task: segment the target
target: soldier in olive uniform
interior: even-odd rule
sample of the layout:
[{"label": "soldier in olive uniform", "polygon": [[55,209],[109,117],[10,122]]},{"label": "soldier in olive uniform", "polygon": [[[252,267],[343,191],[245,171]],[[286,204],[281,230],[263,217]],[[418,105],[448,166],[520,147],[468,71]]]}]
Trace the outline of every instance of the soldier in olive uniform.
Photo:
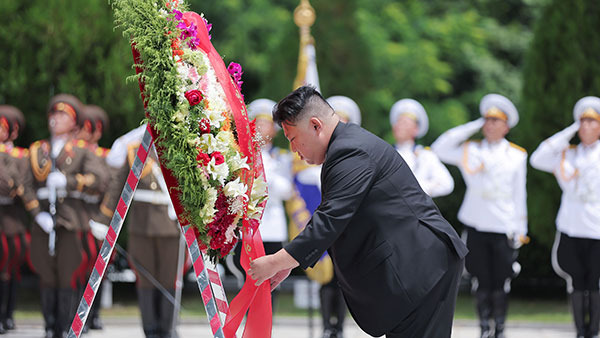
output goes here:
[{"label": "soldier in olive uniform", "polygon": [[82,104],[76,97],[66,94],[59,94],[51,99],[48,108],[48,122],[51,136],[49,140],[36,141],[30,147],[30,159],[31,169],[27,173],[25,192],[26,205],[33,215],[38,226],[32,226],[31,259],[36,272],[40,275],[42,307],[45,323],[46,337],[59,337],[66,336],[73,316],[72,304],[76,295],[77,278],[76,271],[81,261],[80,220],[79,212],[83,207],[81,194],[97,190],[108,179],[99,159],[89,150],[86,142],[78,142],[74,139],[77,123],[81,116]]},{"label": "soldier in olive uniform", "polygon": [[[104,239],[104,235],[103,231],[96,231],[90,225],[90,219],[99,212],[99,207],[101,199],[107,188],[108,180],[105,185],[100,186],[96,189],[81,193],[80,198],[83,203],[83,208],[79,211],[81,230],[80,238],[82,243],[82,260],[77,270],[78,278],[78,299],[82,296],[96,260],[99,249]],[[94,155],[98,157],[103,167],[102,171],[109,173],[108,166],[106,165],[105,158],[108,153],[107,149],[99,147],[97,143],[102,134],[98,132],[97,127],[102,125],[102,123],[96,123],[98,119],[107,120],[106,114],[100,107],[92,105],[85,105],[79,120],[79,130],[76,136],[78,143],[82,146],[87,146]],[[99,317],[99,302],[95,302],[82,332],[86,332],[90,329],[102,329],[102,325]],[[95,298],[100,299],[102,289],[99,290]]]},{"label": "soldier in olive uniform", "polygon": [[[136,272],[136,285],[144,332],[147,338],[163,338],[172,337],[174,308],[172,303],[162,292],[167,292],[174,296],[177,270],[180,230],[167,190],[154,149],[152,147],[139,181],[128,215],[128,249],[132,259],[130,263]],[[121,137],[115,141],[106,160],[110,167],[117,169],[101,205],[100,209],[105,218],[101,222],[107,224],[113,213],[140,144],[146,126],[144,125]],[[163,290],[156,288],[148,278],[147,273],[163,286]]]},{"label": "soldier in olive uniform", "polygon": [[10,330],[15,328],[13,316],[16,300],[16,291],[17,285],[20,280],[20,269],[25,257],[27,245],[25,238],[26,226],[28,222],[26,212],[21,198],[24,191],[23,173],[27,171],[29,165],[28,150],[20,147],[15,146],[13,142],[17,139],[25,124],[25,119],[20,110],[11,106],[0,106],[0,115],[7,120],[10,132],[7,139],[0,144],[0,152],[5,159],[11,162],[10,167],[16,168],[17,171],[11,196],[1,198],[0,204],[3,242],[7,250],[6,261],[0,272],[0,333],[3,329]]}]

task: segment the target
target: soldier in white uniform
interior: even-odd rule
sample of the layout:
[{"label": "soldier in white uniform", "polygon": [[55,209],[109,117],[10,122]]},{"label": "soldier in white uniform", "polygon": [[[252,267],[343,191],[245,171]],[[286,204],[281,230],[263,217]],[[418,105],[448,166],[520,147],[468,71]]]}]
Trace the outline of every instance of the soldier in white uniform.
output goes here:
[{"label": "soldier in white uniform", "polygon": [[[476,294],[477,306],[481,329],[481,337],[504,337],[504,331],[510,282],[517,272],[514,268],[518,249],[526,240],[527,227],[526,192],[526,151],[506,140],[505,135],[518,123],[518,111],[511,101],[505,97],[497,94],[488,94],[480,101],[480,111],[482,118],[448,130],[432,144],[432,148],[442,161],[460,167],[466,186],[466,193],[457,218],[465,225],[467,236],[467,245],[470,251],[466,259],[466,269],[473,277],[473,288]],[[481,141],[467,140],[481,128],[485,139]],[[494,319],[495,327],[492,331],[490,318]]]},{"label": "soldier in white uniform", "polygon": [[392,107],[390,113],[390,123],[393,129],[394,137],[396,141],[395,148],[409,166],[423,190],[432,197],[444,196],[450,194],[454,187],[454,182],[452,177],[445,166],[441,163],[437,155],[427,147],[416,144],[415,140],[424,136],[428,130],[428,119],[427,114],[423,106],[415,100],[407,98],[397,101]]},{"label": "soldier in white uniform", "polygon": [[[250,120],[256,119],[256,130],[259,135],[261,144],[261,152],[268,189],[269,196],[264,211],[261,224],[259,229],[263,241],[266,255],[279,251],[288,239],[287,223],[284,208],[283,201],[293,197],[293,186],[291,174],[291,154],[286,150],[273,146],[272,141],[278,131],[278,127],[273,123],[272,110],[276,102],[263,98],[255,100],[248,105],[248,115]],[[239,258],[240,245],[236,249]],[[273,299],[275,305],[275,292]]]},{"label": "soldier in white uniform", "polygon": [[[575,324],[578,337],[598,337],[600,318],[600,295],[599,291],[600,275],[600,265],[597,260],[600,255],[600,175],[600,98],[590,96],[580,99],[576,104],[573,111],[575,123],[542,142],[532,155],[530,161],[534,168],[554,174],[563,192],[556,221],[557,229],[556,237],[552,252],[552,263],[555,271],[567,281],[567,291],[571,296]],[[581,142],[577,145],[570,145],[569,142],[577,132]]]}]

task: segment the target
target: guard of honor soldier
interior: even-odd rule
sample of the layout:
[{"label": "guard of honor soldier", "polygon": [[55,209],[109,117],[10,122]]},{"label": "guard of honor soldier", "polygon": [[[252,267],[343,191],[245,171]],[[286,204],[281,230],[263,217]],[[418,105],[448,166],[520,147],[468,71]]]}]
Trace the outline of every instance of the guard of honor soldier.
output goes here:
[{"label": "guard of honor soldier", "polygon": [[[93,217],[98,214],[101,200],[108,187],[108,180],[103,186],[99,186],[96,190],[81,194],[81,198],[84,206],[80,211],[82,230],[81,237],[83,251],[82,254],[85,258],[80,265],[79,272],[79,299],[83,294],[88,280],[91,273],[101,246],[104,239],[107,228],[98,228],[98,225],[90,222]],[[100,159],[100,163],[104,172],[111,173],[105,160],[110,150],[98,146],[98,142],[102,136],[103,131],[107,129],[108,125],[108,117],[105,111],[101,108],[95,105],[85,105],[82,114],[80,129],[77,136],[80,142],[85,142],[92,153]],[[100,288],[96,295],[97,301],[93,305],[83,330],[85,333],[89,329],[98,330],[102,329],[102,324],[99,316],[102,288]]]},{"label": "guard of honor soldier", "polygon": [[[600,97],[589,96],[578,100],[573,111],[574,123],[541,143],[531,156],[530,163],[534,168],[554,174],[563,192],[556,220],[557,231],[552,253],[552,264],[557,274],[566,280],[568,294],[570,294],[574,320],[578,338],[598,338],[600,322],[600,265],[597,260],[600,255],[600,128]],[[577,146],[568,144],[576,133],[581,141]]]},{"label": "guard of honor soldier", "polygon": [[[260,139],[261,154],[267,183],[269,196],[264,210],[260,227],[260,232],[266,254],[274,253],[281,249],[288,238],[287,223],[284,208],[284,201],[290,199],[293,195],[293,182],[291,172],[292,155],[287,151],[273,145],[272,141],[280,129],[273,121],[271,113],[276,102],[265,98],[253,100],[247,107],[249,120],[255,120],[256,129]],[[239,259],[241,251],[241,240],[235,249],[237,258],[236,266],[240,269]],[[272,305],[275,310],[278,291],[276,289],[272,294]]]},{"label": "guard of honor soldier", "polygon": [[24,182],[22,173],[28,169],[28,150],[14,145],[15,141],[24,128],[25,124],[25,119],[21,111],[14,106],[2,105],[0,109],[0,159],[1,164],[0,189],[0,233],[1,238],[0,250],[0,334],[15,329],[13,315],[16,303],[17,286],[21,278],[20,271],[21,265],[25,260],[28,244],[26,238],[26,225],[28,221],[22,198],[24,193]]},{"label": "guard of honor soldier", "polygon": [[418,102],[412,99],[406,99],[398,100],[392,107],[390,113],[390,122],[396,142],[395,148],[409,166],[423,190],[431,197],[437,197],[450,194],[454,188],[454,181],[447,169],[440,161],[436,154],[427,147],[416,144],[416,139],[425,136],[428,130],[429,124],[427,114],[423,106]]},{"label": "guard of honor soldier", "polygon": [[[174,326],[174,305],[172,301],[175,292],[181,232],[160,167],[154,147],[152,147],[145,165],[141,173],[139,182],[133,197],[133,202],[128,213],[128,240],[129,262],[136,275],[136,287],[144,334],[148,338],[169,338],[173,336]],[[99,219],[101,223],[107,224],[112,216],[141,142],[146,124],[116,139],[106,160],[114,175],[107,193],[104,197],[100,207],[104,219]],[[153,283],[159,283],[159,288]]]},{"label": "guard of honor soldier", "polygon": [[[526,190],[526,176],[527,154],[525,150],[506,140],[505,135],[518,123],[518,111],[511,101],[505,97],[497,94],[488,94],[481,99],[480,108],[481,118],[446,131],[432,144],[432,148],[442,161],[459,167],[467,187],[464,199],[457,218],[465,225],[469,252],[466,258],[466,269],[472,276],[481,330],[481,337],[504,337],[504,331],[511,280],[521,268],[516,264],[517,250],[526,240],[527,228]],[[485,139],[481,141],[467,140],[481,128]],[[490,322],[492,318],[495,324],[493,329]]]},{"label": "guard of honor soldier", "polygon": [[49,140],[35,141],[30,148],[30,170],[26,172],[25,199],[27,208],[33,215],[36,223],[31,229],[31,257],[33,265],[40,278],[42,310],[44,318],[46,338],[66,336],[74,315],[74,307],[77,302],[78,269],[82,261],[81,222],[80,212],[83,208],[82,193],[92,193],[104,185],[108,177],[102,166],[100,159],[89,150],[86,142],[78,142],[75,137],[82,115],[83,104],[75,97],[67,94],[59,94],[51,99],[48,106],[48,124],[51,136]]}]

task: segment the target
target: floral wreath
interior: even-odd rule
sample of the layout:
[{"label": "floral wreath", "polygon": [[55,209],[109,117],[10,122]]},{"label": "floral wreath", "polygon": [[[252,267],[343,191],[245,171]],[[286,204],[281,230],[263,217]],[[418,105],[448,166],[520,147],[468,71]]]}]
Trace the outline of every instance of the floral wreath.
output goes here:
[{"label": "floral wreath", "polygon": [[[257,229],[266,202],[267,188],[261,163],[254,123],[239,125],[232,114],[232,107],[206,52],[200,48],[199,29],[210,31],[212,27],[205,18],[193,12],[185,12],[187,6],[177,0],[172,0],[162,4],[146,0],[114,0],[116,22],[124,29],[124,35],[131,39],[144,64],[135,64],[143,71],[127,79],[141,80],[144,84],[143,95],[147,109],[147,122],[151,123],[160,136],[156,140],[164,167],[171,171],[178,183],[179,199],[184,212],[177,216],[182,224],[188,223],[196,226],[199,241],[213,261],[230,253],[240,237],[245,219],[252,232]],[[241,96],[242,68],[238,63],[231,63],[227,68]],[[245,140],[256,156],[245,156],[239,128],[249,128],[250,140]],[[248,121],[246,116],[242,121]]]}]

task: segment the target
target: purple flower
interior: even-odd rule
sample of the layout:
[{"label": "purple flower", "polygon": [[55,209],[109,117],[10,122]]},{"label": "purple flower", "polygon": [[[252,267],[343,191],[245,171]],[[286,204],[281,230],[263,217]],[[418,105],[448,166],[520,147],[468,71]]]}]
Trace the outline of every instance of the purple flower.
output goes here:
[{"label": "purple flower", "polygon": [[209,40],[213,37],[211,36],[210,32],[212,28],[212,24],[209,24],[207,20],[204,18],[202,18],[204,21],[207,31],[209,34]]},{"label": "purple flower", "polygon": [[182,19],[183,15],[183,13],[175,9],[171,12],[175,14],[175,19],[179,21]]},{"label": "purple flower", "polygon": [[241,78],[243,73],[241,65],[237,63],[233,62],[231,62],[228,67],[228,71],[231,75],[235,81],[241,93],[241,87],[243,83],[243,81],[241,81]]}]

